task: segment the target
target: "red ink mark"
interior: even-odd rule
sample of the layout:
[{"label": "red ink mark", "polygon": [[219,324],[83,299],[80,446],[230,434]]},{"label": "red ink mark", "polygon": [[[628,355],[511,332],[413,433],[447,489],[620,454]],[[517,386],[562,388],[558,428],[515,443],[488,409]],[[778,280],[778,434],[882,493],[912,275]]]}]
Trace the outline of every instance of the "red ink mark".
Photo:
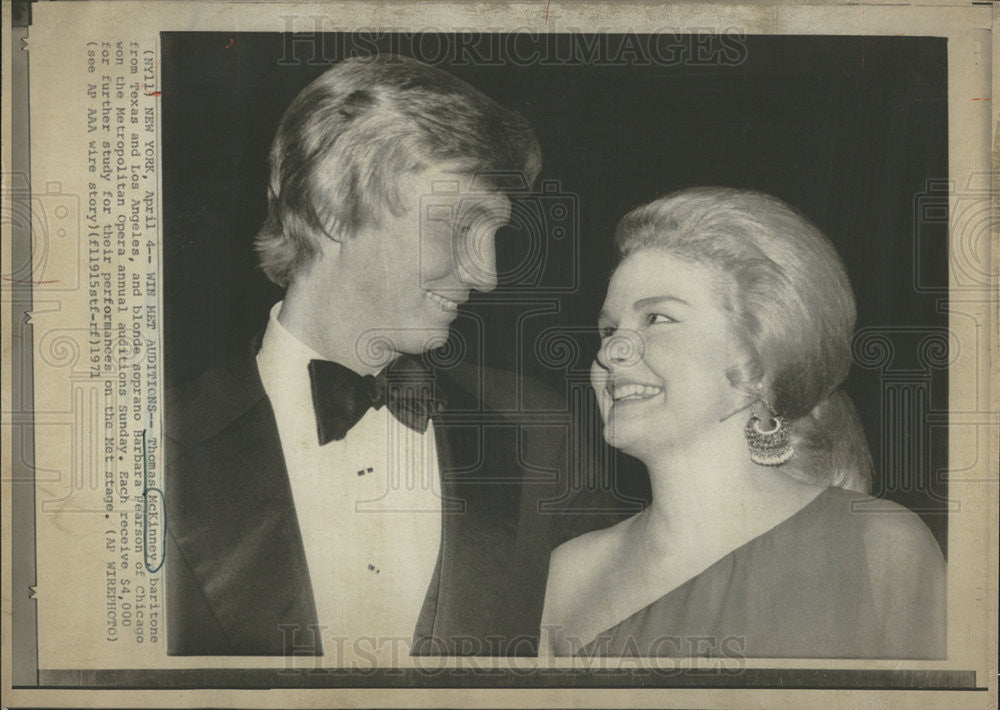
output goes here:
[{"label": "red ink mark", "polygon": [[551,0],[547,0],[547,3],[545,15],[545,24],[547,25],[548,18],[549,14],[549,10],[551,2]]},{"label": "red ink mark", "polygon": [[[143,87],[145,95],[155,97],[161,97],[167,95],[176,95],[176,92],[155,90],[149,92],[149,85],[144,83]],[[154,77],[158,73],[160,64],[162,60],[157,59],[156,66],[154,73]]]},{"label": "red ink mark", "polygon": [[58,283],[58,280],[35,281],[19,279],[6,276],[0,276],[4,280],[12,283],[28,285],[42,285],[49,284]]},{"label": "red ink mark", "polygon": [[976,101],[991,101],[991,98],[989,97],[985,98],[974,98],[971,100]]},{"label": "red ink mark", "polygon": [[234,38],[230,37],[229,42],[225,45],[224,49],[228,49],[232,47],[234,43]]},{"label": "red ink mark", "polygon": [[166,95],[176,95],[176,92],[168,91],[163,91],[157,90],[151,91],[145,90],[146,86],[144,83],[144,92],[146,96],[160,97]]}]

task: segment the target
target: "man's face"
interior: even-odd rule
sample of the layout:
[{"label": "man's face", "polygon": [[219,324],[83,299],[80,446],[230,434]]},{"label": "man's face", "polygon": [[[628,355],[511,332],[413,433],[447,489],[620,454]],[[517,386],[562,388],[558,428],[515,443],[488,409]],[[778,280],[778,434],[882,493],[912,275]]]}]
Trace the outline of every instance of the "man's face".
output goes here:
[{"label": "man's face", "polygon": [[488,292],[497,286],[494,233],[510,218],[510,202],[502,193],[471,191],[472,178],[441,166],[401,178],[401,194],[406,210],[399,218],[388,212],[380,222],[343,239],[336,278],[350,282],[360,298],[353,299],[369,327],[361,347],[376,359],[380,356],[372,349],[385,348],[395,352],[415,354],[444,345],[459,305],[468,300],[471,289]]}]

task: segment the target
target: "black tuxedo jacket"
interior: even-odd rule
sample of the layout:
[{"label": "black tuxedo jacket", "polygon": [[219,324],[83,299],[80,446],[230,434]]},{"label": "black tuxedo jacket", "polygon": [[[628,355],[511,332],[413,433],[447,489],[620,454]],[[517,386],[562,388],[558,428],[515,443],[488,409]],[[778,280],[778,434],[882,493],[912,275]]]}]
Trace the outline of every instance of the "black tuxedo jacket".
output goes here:
[{"label": "black tuxedo jacket", "polygon": [[[336,628],[315,634],[317,617],[305,555],[274,416],[256,367],[255,349],[167,395],[166,489],[168,653],[180,655],[322,654],[321,633],[336,635]],[[507,372],[461,365],[437,372],[437,385],[447,398],[447,409],[434,418],[443,499],[442,532],[438,560],[415,632],[413,653],[441,655],[535,655],[549,556],[554,545],[583,529],[558,529],[560,515],[539,513],[539,502],[566,497],[566,461],[569,419],[564,402],[552,392]]]}]

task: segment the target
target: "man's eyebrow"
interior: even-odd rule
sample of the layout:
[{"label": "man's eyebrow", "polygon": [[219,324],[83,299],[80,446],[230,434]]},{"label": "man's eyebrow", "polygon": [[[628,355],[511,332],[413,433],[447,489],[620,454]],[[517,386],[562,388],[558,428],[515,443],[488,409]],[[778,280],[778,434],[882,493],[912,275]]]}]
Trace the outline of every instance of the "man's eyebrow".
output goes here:
[{"label": "man's eyebrow", "polygon": [[663,296],[650,297],[638,300],[634,303],[633,308],[635,310],[640,310],[649,306],[658,304],[665,301],[676,303],[690,307],[690,303],[679,297],[671,295],[661,295]]}]

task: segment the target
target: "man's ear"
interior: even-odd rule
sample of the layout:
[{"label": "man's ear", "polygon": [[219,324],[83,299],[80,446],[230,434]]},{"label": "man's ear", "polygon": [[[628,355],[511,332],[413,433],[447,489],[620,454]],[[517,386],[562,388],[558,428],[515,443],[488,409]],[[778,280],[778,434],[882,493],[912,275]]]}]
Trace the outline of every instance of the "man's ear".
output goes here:
[{"label": "man's ear", "polygon": [[287,287],[293,287],[296,283],[301,287],[314,278],[324,278],[320,272],[335,267],[339,260],[342,247],[342,242],[329,239],[321,235],[313,251],[305,262],[299,264],[289,280]]},{"label": "man's ear", "polygon": [[335,259],[338,258],[347,240],[344,230],[340,229],[335,223],[318,234],[316,240],[317,248],[315,261]]},{"label": "man's ear", "polygon": [[320,226],[319,231],[316,235],[316,239],[317,243],[324,245],[331,242],[338,244],[342,244],[346,238],[346,231],[339,220],[332,219],[329,225]]}]

